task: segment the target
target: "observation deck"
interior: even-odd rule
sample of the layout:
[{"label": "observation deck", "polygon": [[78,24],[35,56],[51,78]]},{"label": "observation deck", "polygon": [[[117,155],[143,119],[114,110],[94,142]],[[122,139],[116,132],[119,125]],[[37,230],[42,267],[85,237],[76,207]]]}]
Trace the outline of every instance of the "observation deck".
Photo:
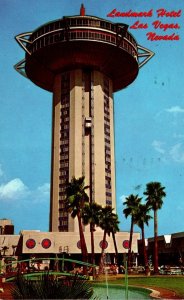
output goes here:
[{"label": "observation deck", "polygon": [[15,67],[18,71],[42,88],[52,92],[55,74],[65,71],[79,68],[86,69],[97,70],[103,73],[112,79],[113,83],[113,91],[115,92],[125,87],[135,80],[138,74],[140,65],[139,60],[139,56],[146,56],[146,61],[151,58],[152,52],[145,48],[141,48],[146,53],[137,53],[140,48],[132,35],[128,31],[128,25],[121,23],[114,23],[94,16],[79,15],[75,16],[65,17],[45,24],[36,29],[35,31],[18,35],[16,39],[26,52],[25,59],[18,63]]}]

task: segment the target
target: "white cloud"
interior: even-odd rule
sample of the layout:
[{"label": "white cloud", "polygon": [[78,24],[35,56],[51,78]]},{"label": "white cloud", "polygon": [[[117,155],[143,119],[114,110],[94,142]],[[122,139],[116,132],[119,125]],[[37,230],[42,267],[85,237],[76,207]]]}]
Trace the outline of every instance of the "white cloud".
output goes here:
[{"label": "white cloud", "polygon": [[121,197],[120,195],[120,199],[123,203],[124,202],[126,197],[128,197],[126,195],[122,195]]},{"label": "white cloud", "polygon": [[50,184],[48,183],[47,183],[43,184],[43,185],[38,187],[37,189],[41,194],[48,195],[50,192]]},{"label": "white cloud", "polygon": [[124,202],[126,201],[126,199],[127,196],[126,195],[124,195],[120,196],[121,203],[120,201],[121,207],[123,203]]},{"label": "white cloud", "polygon": [[5,184],[1,184],[0,187],[0,199],[3,200],[14,200],[21,199],[29,194],[29,190],[27,186],[18,178],[16,178],[12,180]]},{"label": "white cloud", "polygon": [[171,156],[173,160],[177,162],[182,162],[183,164],[184,160],[184,147],[182,143],[179,143],[175,145],[171,148],[170,153]]},{"label": "white cloud", "polygon": [[184,134],[178,134],[174,133],[173,136],[174,138],[179,139],[183,139],[184,138]]},{"label": "white cloud", "polygon": [[4,173],[2,169],[2,165],[0,163],[0,176],[1,178],[4,174]]},{"label": "white cloud", "polygon": [[163,147],[164,143],[160,141],[156,140],[155,139],[152,143],[152,145],[156,151],[162,154],[166,153],[165,152],[165,149]]},{"label": "white cloud", "polygon": [[29,189],[23,182],[21,179],[17,178],[14,179],[6,183],[1,184],[0,187],[0,200],[5,201],[11,201],[20,200],[25,202],[27,201],[37,203],[41,203],[49,200],[50,194],[50,185],[49,183],[45,183],[41,186],[38,187],[34,190]]},{"label": "white cloud", "polygon": [[34,203],[39,203],[44,202],[48,200],[50,196],[50,184],[48,183],[46,183],[41,186],[39,186],[36,190],[32,191],[31,195]]},{"label": "white cloud", "polygon": [[124,208],[123,202],[127,201],[124,199],[128,196],[123,195],[121,197],[120,195],[120,199],[119,197],[120,201],[117,201],[116,205],[116,209],[117,211],[121,211],[121,213],[123,208]]},{"label": "white cloud", "polygon": [[[180,142],[180,143],[175,144],[169,147],[169,145],[168,145],[163,142],[156,140],[155,139],[152,143],[152,145],[156,151],[162,154],[164,154],[164,156],[163,158],[165,162],[170,161],[168,160],[172,161],[171,160],[178,163],[184,163],[184,144]],[[164,144],[164,148],[163,146]]]},{"label": "white cloud", "polygon": [[184,211],[184,207],[181,205],[180,205],[176,207],[176,211],[177,210],[181,212],[183,212]]},{"label": "white cloud", "polygon": [[168,109],[166,109],[167,112],[176,114],[179,113],[184,113],[184,108],[182,108],[179,106],[174,106]]}]

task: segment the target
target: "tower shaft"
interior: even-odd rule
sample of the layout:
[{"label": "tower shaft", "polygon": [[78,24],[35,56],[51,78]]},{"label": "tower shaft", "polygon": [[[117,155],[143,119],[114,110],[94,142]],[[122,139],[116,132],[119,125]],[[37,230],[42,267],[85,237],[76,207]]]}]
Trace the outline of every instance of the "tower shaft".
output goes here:
[{"label": "tower shaft", "polygon": [[115,177],[114,154],[113,100],[112,93],[113,89],[111,80],[101,72],[93,70],[78,69],[76,70],[64,72],[55,76],[53,92],[53,126],[51,182],[50,230],[51,231],[78,231],[73,220],[67,213],[65,201],[66,196],[65,192],[66,186],[73,176],[78,177],[85,176],[85,184],[90,186],[88,193],[91,202],[95,201],[103,206],[110,205],[115,209]]},{"label": "tower shaft", "polygon": [[[44,89],[53,93],[53,110],[51,176],[50,226],[50,231],[63,231],[62,236],[69,240],[78,234],[78,227],[68,214],[65,201],[66,197],[66,186],[73,176],[77,178],[85,176],[85,184],[90,186],[88,193],[91,202],[96,202],[102,206],[109,205],[116,210],[115,193],[114,139],[113,94],[131,84],[137,77],[139,70],[155,53],[139,45],[128,29],[128,25],[123,23],[116,23],[94,16],[86,15],[83,4],[79,15],[64,17],[41,25],[32,32],[21,33],[15,37],[19,44],[25,51],[25,58],[15,65],[15,69],[21,74],[29,79],[35,84]],[[88,227],[84,229],[88,235]]]}]

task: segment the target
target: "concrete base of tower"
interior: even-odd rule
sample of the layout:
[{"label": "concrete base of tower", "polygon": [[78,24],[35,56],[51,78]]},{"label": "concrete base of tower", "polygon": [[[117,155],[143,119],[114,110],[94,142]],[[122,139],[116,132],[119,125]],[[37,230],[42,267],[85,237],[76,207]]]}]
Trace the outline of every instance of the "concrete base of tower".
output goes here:
[{"label": "concrete base of tower", "polygon": [[[32,273],[46,270],[52,272],[54,271],[65,272],[69,275],[74,274],[83,274],[83,258],[81,252],[79,233],[69,232],[50,232],[28,231],[23,231],[18,235],[0,235],[0,244],[3,245],[4,252],[0,270],[4,274],[11,274],[11,272],[19,271]],[[87,246],[88,254],[86,258],[89,264],[87,269],[89,277],[90,276],[94,275],[94,270],[97,276],[105,272],[112,274],[124,273],[129,245],[129,232],[118,232],[116,235],[116,242],[118,250],[118,257],[115,253],[115,249],[112,237],[107,236],[107,240],[103,244],[103,231],[99,232],[95,232],[95,249],[94,258],[92,258],[91,249],[91,239],[90,232],[85,232],[85,238]],[[132,247],[132,266],[137,266],[138,248],[138,241],[140,237],[140,233],[134,233]],[[101,255],[102,251],[102,246],[104,246],[103,256]],[[95,270],[90,264],[95,264]],[[103,264],[101,265],[102,257],[103,259]],[[104,267],[101,270],[100,266]]]},{"label": "concrete base of tower", "polygon": [[[7,247],[6,254],[8,256],[15,254],[19,256],[23,255],[32,256],[44,257],[46,254],[48,258],[49,255],[66,253],[70,255],[80,255],[81,251],[79,233],[77,232],[51,232],[29,231],[25,230],[20,233],[20,235],[0,235],[0,243]],[[118,253],[127,253],[128,251],[129,232],[117,232],[115,236],[118,250]],[[95,244],[95,254],[100,254],[102,250],[103,231],[97,231],[94,236]],[[106,242],[104,246],[105,249],[105,253],[111,254],[115,253],[114,245],[112,237],[107,236]],[[134,233],[132,247],[132,251],[135,255],[138,251],[138,241],[140,238],[140,233]],[[85,238],[86,242],[89,255],[91,252],[91,237],[90,232],[85,232]]]}]

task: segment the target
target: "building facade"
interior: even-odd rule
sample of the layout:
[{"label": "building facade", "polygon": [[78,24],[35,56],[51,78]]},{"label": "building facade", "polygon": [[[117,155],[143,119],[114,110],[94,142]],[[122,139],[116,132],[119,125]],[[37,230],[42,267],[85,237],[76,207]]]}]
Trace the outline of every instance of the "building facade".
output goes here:
[{"label": "building facade", "polygon": [[77,178],[81,176],[85,176],[85,184],[90,186],[89,193],[90,201],[96,201],[103,206],[110,205],[114,208],[116,207],[115,196],[115,177],[114,154],[113,102],[112,91],[112,81],[99,71],[93,71],[77,69],[57,75],[55,80],[54,93],[53,128],[53,147],[52,170],[51,206],[50,231],[76,231],[73,220],[69,218],[65,208],[65,191],[67,182],[74,176]]},{"label": "building facade", "polygon": [[[158,260],[159,266],[165,266],[163,265],[174,266],[184,266],[184,232],[179,232],[175,233],[158,236]],[[149,264],[153,266],[154,250],[154,239],[153,237],[145,240],[147,253],[149,260]],[[139,251],[138,261],[139,265],[144,265],[144,260],[143,253],[142,242],[140,239],[138,242],[138,253]]]},{"label": "building facade", "polygon": [[90,202],[97,202],[103,206],[109,205],[116,209],[115,188],[114,128],[113,93],[125,87],[134,81],[138,74],[139,68],[153,56],[152,52],[138,45],[133,36],[128,32],[126,24],[116,24],[106,20],[92,16],[86,16],[84,7],[82,5],[80,15],[67,17],[44,24],[32,32],[20,34],[15,38],[25,51],[25,59],[15,66],[16,70],[27,77],[37,85],[53,93],[52,155],[51,181],[50,222],[50,232],[71,232],[75,233],[78,229],[66,210],[65,197],[66,186],[73,176],[77,177],[85,176],[85,184],[90,186],[89,191]]},{"label": "building facade", "polygon": [[[81,260],[81,253],[80,240],[78,232],[41,232],[38,230],[23,230],[18,234],[10,234],[0,233],[0,259],[7,263],[8,262],[13,260],[15,262],[34,257],[38,260],[43,260],[55,257],[61,258],[63,256],[74,259]],[[117,232],[116,236],[116,240],[119,256],[119,260],[122,264],[125,259],[128,252],[129,244],[129,232]],[[95,234],[95,261],[97,265],[99,263],[102,249],[103,237],[103,232],[98,230]],[[112,236],[107,236],[106,242],[104,246],[105,252],[109,257],[111,262],[113,262],[115,258],[114,252],[115,254],[114,244]],[[140,237],[140,233],[134,233],[133,237],[132,250],[136,254],[138,251],[138,246],[137,242]],[[85,238],[87,242],[88,251],[89,255],[91,253],[90,240],[90,232],[85,232]],[[7,221],[11,222],[10,220]]]}]

